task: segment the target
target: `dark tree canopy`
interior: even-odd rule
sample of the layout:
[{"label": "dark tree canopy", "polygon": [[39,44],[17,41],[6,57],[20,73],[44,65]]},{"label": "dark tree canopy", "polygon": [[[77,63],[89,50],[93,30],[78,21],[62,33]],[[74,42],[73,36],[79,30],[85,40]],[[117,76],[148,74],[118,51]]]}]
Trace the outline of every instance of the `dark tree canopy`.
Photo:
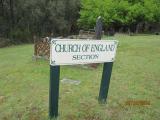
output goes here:
[{"label": "dark tree canopy", "polygon": [[76,26],[76,21],[79,16],[80,2],[79,0],[0,0],[0,36],[7,37],[9,37],[13,39],[18,39],[22,41],[28,39],[33,35],[46,36],[52,33],[56,36],[57,35],[64,35],[69,34],[72,28],[72,26]]}]

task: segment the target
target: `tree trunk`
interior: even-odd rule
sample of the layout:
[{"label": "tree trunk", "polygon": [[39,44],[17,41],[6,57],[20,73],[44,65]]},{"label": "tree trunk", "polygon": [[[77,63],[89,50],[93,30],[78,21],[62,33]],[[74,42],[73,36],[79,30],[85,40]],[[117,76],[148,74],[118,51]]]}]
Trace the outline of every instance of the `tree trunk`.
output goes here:
[{"label": "tree trunk", "polygon": [[11,25],[12,30],[14,27],[14,22],[15,24],[14,19],[14,8],[13,3],[14,5],[13,0],[10,0],[10,13]]},{"label": "tree trunk", "polygon": [[5,1],[1,0],[0,2],[1,6],[1,10],[0,8],[1,12],[0,13],[3,17],[4,15],[4,3],[3,2]]}]

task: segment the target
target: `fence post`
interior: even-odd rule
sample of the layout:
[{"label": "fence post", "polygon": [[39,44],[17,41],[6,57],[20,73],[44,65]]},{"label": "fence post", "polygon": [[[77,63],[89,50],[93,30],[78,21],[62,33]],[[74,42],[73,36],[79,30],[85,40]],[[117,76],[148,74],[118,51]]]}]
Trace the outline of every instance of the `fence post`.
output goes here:
[{"label": "fence post", "polygon": [[109,63],[104,63],[102,77],[100,88],[99,95],[99,99],[98,97],[99,103],[106,103],[106,101],[108,94],[109,87],[110,81],[112,70],[113,62],[107,62]]},{"label": "fence post", "polygon": [[51,66],[50,64],[50,84],[49,99],[49,114],[50,118],[57,118],[58,116],[58,106],[59,90],[59,84],[60,70],[60,66]]}]

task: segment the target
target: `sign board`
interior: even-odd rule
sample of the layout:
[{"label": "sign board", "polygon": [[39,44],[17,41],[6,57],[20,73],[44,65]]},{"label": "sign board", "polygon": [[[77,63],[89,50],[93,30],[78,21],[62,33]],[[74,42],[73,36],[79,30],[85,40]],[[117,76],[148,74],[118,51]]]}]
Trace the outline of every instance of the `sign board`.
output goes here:
[{"label": "sign board", "polygon": [[56,118],[58,115],[58,107],[59,89],[60,69],[60,65],[68,65],[81,64],[100,63],[104,63],[102,76],[100,88],[99,95],[98,99],[99,103],[105,103],[107,98],[112,70],[113,62],[115,59],[116,51],[118,43],[118,41],[114,40],[83,40],[65,39],[53,39],[51,40],[50,53],[50,80],[49,99],[49,114],[51,118]]},{"label": "sign board", "polygon": [[117,49],[118,41],[114,40],[87,40],[61,39],[53,39],[51,40],[50,55],[50,65],[54,66],[61,65],[65,65],[82,64],[97,63],[112,62],[115,60],[116,50]]}]

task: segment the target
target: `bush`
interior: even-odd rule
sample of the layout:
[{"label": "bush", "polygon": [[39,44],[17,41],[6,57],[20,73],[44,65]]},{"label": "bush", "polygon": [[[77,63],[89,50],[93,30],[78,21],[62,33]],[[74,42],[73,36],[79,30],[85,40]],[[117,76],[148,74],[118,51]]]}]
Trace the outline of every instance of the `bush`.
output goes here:
[{"label": "bush", "polygon": [[12,43],[16,44],[23,43],[28,43],[33,42],[32,39],[32,35],[29,31],[25,29],[26,30],[17,29],[15,29],[11,31],[10,34],[12,41]]},{"label": "bush", "polygon": [[0,38],[0,48],[8,46],[12,44],[10,40],[11,39]]}]

